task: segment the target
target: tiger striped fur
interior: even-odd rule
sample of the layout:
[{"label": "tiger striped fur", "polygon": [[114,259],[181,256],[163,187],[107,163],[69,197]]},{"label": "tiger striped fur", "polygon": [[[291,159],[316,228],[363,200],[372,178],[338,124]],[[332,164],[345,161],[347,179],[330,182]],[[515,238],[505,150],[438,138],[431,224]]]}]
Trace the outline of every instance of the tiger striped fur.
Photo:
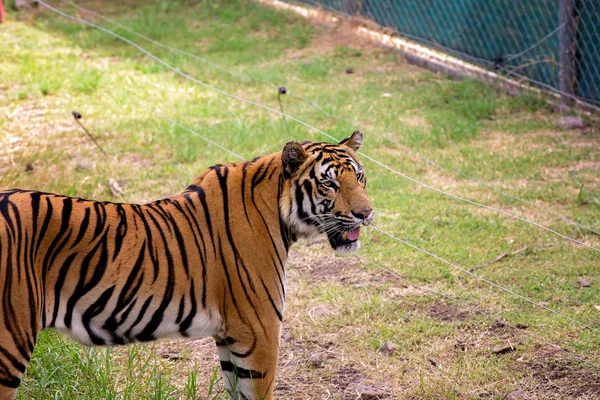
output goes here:
[{"label": "tiger striped fur", "polygon": [[168,337],[215,337],[226,388],[233,399],[272,399],[278,356],[279,337],[285,306],[285,265],[289,247],[301,236],[325,233],[334,249],[348,251],[357,250],[360,225],[369,223],[373,215],[372,205],[365,193],[365,177],[355,153],[363,139],[359,131],[337,145],[317,142],[288,142],[283,151],[240,163],[216,165],[203,172],[181,195],[142,205],[92,201],[46,193],[16,189],[0,192],[0,400],[13,399],[31,356],[38,335],[43,328],[54,328],[87,345],[113,345],[147,341]]}]

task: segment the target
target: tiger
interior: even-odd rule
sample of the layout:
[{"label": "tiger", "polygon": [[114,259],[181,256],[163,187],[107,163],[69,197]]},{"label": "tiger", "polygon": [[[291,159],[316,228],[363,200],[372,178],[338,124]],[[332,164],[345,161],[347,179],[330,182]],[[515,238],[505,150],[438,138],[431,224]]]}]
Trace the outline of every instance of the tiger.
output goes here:
[{"label": "tiger", "polygon": [[85,345],[120,345],[166,338],[187,338],[214,337],[225,389],[230,399],[273,399],[279,342],[286,300],[286,262],[291,245],[301,238],[324,234],[333,249],[342,253],[358,250],[361,225],[369,225],[374,213],[371,200],[366,194],[366,176],[357,156],[364,135],[356,130],[351,136],[336,144],[310,141],[286,143],[282,151],[241,162],[214,165],[203,172],[179,195],[141,205],[87,200],[44,192],[13,189],[0,192],[0,400],[14,399],[40,332],[52,327]]}]

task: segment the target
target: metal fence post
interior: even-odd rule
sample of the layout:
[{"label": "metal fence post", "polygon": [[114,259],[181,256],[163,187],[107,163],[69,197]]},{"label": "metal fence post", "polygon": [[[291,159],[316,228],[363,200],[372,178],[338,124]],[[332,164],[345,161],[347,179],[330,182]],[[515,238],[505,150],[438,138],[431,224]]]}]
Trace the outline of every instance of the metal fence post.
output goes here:
[{"label": "metal fence post", "polygon": [[[559,0],[559,26],[562,26],[559,32],[559,62],[560,66],[559,79],[559,87],[560,91],[574,96],[577,94],[577,70],[576,55],[577,51],[576,32],[576,11],[575,0]],[[563,95],[561,98],[561,104],[567,106],[573,103],[572,99]]]}]

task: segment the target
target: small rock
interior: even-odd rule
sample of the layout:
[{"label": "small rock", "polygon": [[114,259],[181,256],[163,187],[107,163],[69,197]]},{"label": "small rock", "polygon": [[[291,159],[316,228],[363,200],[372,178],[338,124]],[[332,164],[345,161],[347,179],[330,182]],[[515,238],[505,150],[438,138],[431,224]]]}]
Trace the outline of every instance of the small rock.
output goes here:
[{"label": "small rock", "polygon": [[314,368],[322,368],[325,360],[318,354],[313,354],[315,355],[311,355],[308,359],[308,363]]},{"label": "small rock", "polygon": [[523,391],[519,390],[515,390],[507,394],[503,399],[504,400],[508,400],[521,399],[525,398],[525,394]]},{"label": "small rock", "polygon": [[439,366],[438,365],[437,360],[432,357],[428,357],[427,359],[430,364],[435,367]]},{"label": "small rock", "polygon": [[179,352],[175,350],[176,351],[170,351],[164,352],[160,354],[161,357],[172,361],[177,361],[181,359],[182,358]]},{"label": "small rock", "polygon": [[353,68],[347,68],[345,71],[346,74],[353,74],[354,72]]},{"label": "small rock", "polygon": [[467,343],[463,342],[459,342],[455,344],[455,348],[461,351],[467,351],[468,345],[467,347]]},{"label": "small rock", "polygon": [[394,354],[397,349],[397,345],[389,341],[385,343],[384,344],[378,351],[384,355],[385,355],[389,356]]},{"label": "small rock", "polygon": [[580,129],[585,127],[585,124],[584,119],[578,116],[566,116],[568,117],[563,117],[559,119],[557,123],[558,127],[562,128],[567,130]]},{"label": "small rock", "polygon": [[27,163],[25,167],[25,172],[32,172],[34,169],[33,164],[31,163]]},{"label": "small rock", "polygon": [[284,342],[289,342],[291,338],[291,334],[290,334],[289,330],[285,329],[283,329],[281,333],[281,341]]},{"label": "small rock", "polygon": [[112,195],[116,197],[124,196],[123,195],[124,193],[118,182],[112,178],[109,178],[108,183],[109,188]]},{"label": "small rock", "polygon": [[359,395],[358,399],[365,400],[377,400],[382,399],[386,397],[386,393],[384,393],[371,386],[361,384],[356,387],[356,391]]},{"label": "small rock", "polygon": [[516,350],[516,347],[512,345],[508,344],[509,345],[498,345],[493,348],[492,351],[493,354],[497,354],[498,355],[508,353]]},{"label": "small rock", "polygon": [[586,278],[579,278],[577,282],[580,288],[581,287],[591,287],[592,283],[590,279]]},{"label": "small rock", "polygon": [[88,164],[84,162],[77,162],[76,166],[75,167],[76,170],[82,170],[80,171],[86,170],[90,170],[91,168],[92,167]]}]

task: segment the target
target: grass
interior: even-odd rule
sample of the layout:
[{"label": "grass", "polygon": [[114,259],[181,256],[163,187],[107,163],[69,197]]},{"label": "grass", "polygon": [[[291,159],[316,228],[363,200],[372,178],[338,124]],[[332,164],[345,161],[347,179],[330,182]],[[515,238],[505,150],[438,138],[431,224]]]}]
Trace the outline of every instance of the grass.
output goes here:
[{"label": "grass", "polygon": [[[235,73],[230,75],[203,62],[160,48],[84,12],[80,15],[122,33],[185,73],[228,92],[279,109],[277,89],[245,75],[286,86],[289,94],[282,97],[284,111],[341,139],[359,127],[351,121],[334,119],[294,95],[314,100],[330,114],[364,123],[365,153],[407,175],[444,190],[535,221],[598,248],[599,238],[539,209],[495,193],[484,186],[424,162],[416,154],[490,183],[508,194],[555,211],[596,229],[600,226],[600,154],[595,119],[585,131],[562,131],[555,126],[560,116],[541,100],[530,96],[510,97],[474,80],[454,81],[406,63],[400,56],[355,37],[346,24],[311,25],[295,16],[241,0],[203,2],[165,1],[82,3],[153,39],[206,58]],[[532,399],[594,398],[599,391],[597,370],[555,350],[546,340],[598,364],[600,336],[488,285],[369,228],[362,235],[363,248],[357,257],[334,256],[324,243],[297,244],[290,257],[287,307],[276,395],[285,399],[355,398],[358,385],[367,385],[393,399],[433,399],[502,398],[512,390],[521,389]],[[0,34],[3,46],[0,81],[0,188],[24,187],[102,200],[144,202],[178,193],[206,167],[217,162],[232,161],[236,158],[171,122],[176,121],[246,158],[279,150],[289,140],[326,140],[317,132],[246,103],[233,100],[184,79],[117,39],[44,10],[33,16],[11,12]],[[379,227],[477,274],[593,327],[600,329],[598,253],[516,220],[435,193],[364,160]],[[52,332],[43,333],[20,391],[19,398],[223,398],[214,346],[209,341],[166,342],[109,349],[86,349]],[[434,294],[423,292],[368,263],[373,261],[428,289],[443,292],[495,316],[528,328],[515,330]],[[74,109],[108,154],[105,158],[71,118]],[[125,196],[115,200],[107,187],[109,177],[122,182]],[[501,356],[491,353],[495,344],[517,343],[517,350]],[[399,346],[389,357],[377,351],[388,340]],[[593,285],[581,289],[576,282],[585,276]],[[63,11],[74,13],[74,8],[57,3]],[[500,261],[484,266],[503,254],[510,254]]]}]

